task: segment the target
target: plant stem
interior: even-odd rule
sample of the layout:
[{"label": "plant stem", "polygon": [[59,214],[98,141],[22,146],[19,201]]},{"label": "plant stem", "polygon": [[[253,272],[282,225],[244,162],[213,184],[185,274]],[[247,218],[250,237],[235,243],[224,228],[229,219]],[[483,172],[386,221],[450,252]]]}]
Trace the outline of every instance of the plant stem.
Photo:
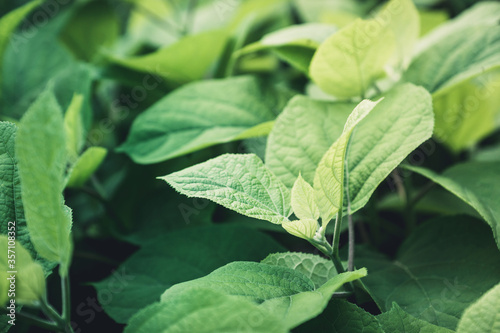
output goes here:
[{"label": "plant stem", "polygon": [[44,314],[50,319],[56,323],[59,328],[60,329],[65,327],[66,325],[65,321],[63,319],[52,306],[48,304],[46,297],[42,298],[42,299],[40,303],[40,307]]},{"label": "plant stem", "polygon": [[[355,244],[355,237],[354,222],[353,222],[351,214],[348,214],[348,267],[348,271],[351,271],[350,272],[354,270],[354,264]],[[348,201],[348,211],[350,211],[350,204]]]},{"label": "plant stem", "polygon": [[49,331],[60,331],[60,327],[54,322],[53,321],[49,321],[39,318],[36,317],[30,314],[19,312],[17,315],[24,320],[29,323]]},{"label": "plant stem", "polygon": [[69,276],[64,276],[66,277],[61,277],[62,302],[63,306],[62,317],[64,321],[68,324],[71,322],[71,306],[70,287]]}]

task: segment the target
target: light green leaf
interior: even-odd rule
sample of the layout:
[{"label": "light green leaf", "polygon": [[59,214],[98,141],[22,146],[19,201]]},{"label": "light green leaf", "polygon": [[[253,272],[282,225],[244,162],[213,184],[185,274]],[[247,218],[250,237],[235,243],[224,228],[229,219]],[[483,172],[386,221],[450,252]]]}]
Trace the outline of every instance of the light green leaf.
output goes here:
[{"label": "light green leaf", "polygon": [[[333,299],[322,314],[310,321],[294,329],[294,332],[301,333],[317,332],[340,333],[384,333],[384,331],[380,324],[374,316],[355,305],[345,300],[339,299]],[[398,331],[387,331],[386,333],[401,333]]]},{"label": "light green leaf", "polygon": [[311,185],[304,180],[300,174],[296,180],[292,189],[291,194],[291,204],[294,214],[300,219],[310,219],[317,220],[319,217],[319,209],[315,201],[314,194],[314,190]]},{"label": "light green leaf", "polygon": [[417,46],[418,54],[443,42],[450,36],[460,31],[466,31],[466,29],[482,26],[492,27],[498,25],[498,21],[500,18],[500,3],[493,1],[480,1],[453,19],[446,22],[435,29],[419,41]]},{"label": "light green leaf", "polygon": [[[358,211],[367,203],[371,195],[380,183],[414,150],[421,144],[432,136],[434,121],[431,97],[423,88],[407,84],[393,88],[359,126],[351,141],[347,157],[349,180],[349,199],[351,203],[351,213]],[[344,199],[344,206],[348,203]]]},{"label": "light green leaf", "polygon": [[308,240],[312,239],[315,235],[318,228],[318,221],[315,219],[302,219],[300,220],[296,220],[285,222],[281,224],[284,229],[290,234],[297,237]]},{"label": "light green leaf", "polygon": [[27,225],[33,245],[38,253],[46,259],[60,263],[60,274],[66,276],[72,253],[71,228],[72,218],[63,203],[62,193],[64,186],[64,176],[66,164],[66,148],[63,117],[62,112],[50,88],[40,95],[21,120],[16,139],[16,153],[21,183],[22,199]]},{"label": "light green leaf", "polygon": [[8,222],[16,222],[16,239],[24,248],[28,250],[33,258],[43,266],[46,273],[50,272],[53,266],[40,256],[35,250],[31,242],[26,223],[21,195],[21,188],[15,152],[15,139],[17,128],[14,124],[6,122],[0,122],[0,215],[4,219],[0,226],[0,233],[6,236],[9,228]]},{"label": "light green leaf", "polygon": [[487,72],[500,67],[500,26],[473,26],[456,31],[452,34],[450,34],[443,40],[418,55],[414,60],[403,77],[403,81],[415,83],[422,86],[432,93],[434,97],[443,95],[462,83]]},{"label": "light green leaf", "polygon": [[[104,280],[94,284],[101,304],[106,312],[116,321],[120,323],[126,323],[132,315],[153,302],[159,301],[162,293],[168,288],[177,283],[199,278],[232,261],[259,261],[269,253],[286,250],[269,236],[252,229],[233,226],[214,226],[212,227],[197,227],[195,231],[191,229],[172,231],[164,234],[153,242],[145,244],[119,267],[116,271]],[[185,222],[180,219],[176,222],[181,224]],[[112,298],[107,297],[112,294]]]},{"label": "light green leaf", "polygon": [[378,315],[377,318],[385,332],[412,333],[452,333],[453,331],[443,327],[437,326],[423,320],[415,318],[407,313],[396,304],[398,303],[393,303],[390,311]]},{"label": "light green leaf", "polygon": [[[41,0],[36,0],[28,3],[10,12],[4,16],[0,20],[0,64],[3,63],[3,60],[6,47],[12,35],[16,28],[21,22],[25,17],[30,12],[41,3]],[[3,77],[2,73],[0,73],[0,83]]]},{"label": "light green leaf", "polygon": [[112,7],[107,2],[92,1],[83,4],[77,9],[61,32],[60,38],[69,50],[79,59],[88,62],[95,61],[99,55],[99,51],[104,47],[110,47],[117,38],[120,31],[120,23]]},{"label": "light green leaf", "polygon": [[287,92],[272,87],[255,77],[245,76],[240,77],[194,83],[175,91],[167,96],[138,117],[133,124],[130,135],[125,143],[118,150],[129,154],[137,163],[155,163],[182,155],[213,145],[254,136],[267,135],[271,127],[269,122],[274,120],[276,116],[284,107],[290,96]]},{"label": "light green leaf", "polygon": [[79,94],[75,94],[65,114],[64,119],[64,126],[66,139],[66,143],[68,158],[71,163],[77,159],[83,146],[85,138],[85,130],[83,122],[82,115],[83,95]]},{"label": "light green leaf", "polygon": [[442,10],[419,10],[420,24],[420,36],[424,36],[428,34],[435,29],[442,26],[444,24],[449,21],[449,15],[446,10],[440,9]]},{"label": "light green leaf", "polygon": [[337,103],[317,101],[304,96],[298,95],[290,100],[283,112],[278,117],[274,127],[269,136],[268,140],[265,160],[268,167],[290,190],[300,173],[307,183],[313,183],[315,171],[324,154],[332,144],[341,134],[345,123],[349,115],[356,106],[356,103]]},{"label": "light green leaf", "polygon": [[490,290],[472,305],[466,309],[458,324],[457,333],[492,333],[500,331],[500,319],[498,309],[500,309],[500,284],[498,284]]},{"label": "light green leaf", "polygon": [[[44,271],[41,265],[33,261],[29,251],[24,248],[19,242],[10,241],[6,235],[0,235],[0,249],[3,253],[0,257],[0,269],[2,273],[7,272],[7,277],[1,277],[9,282],[13,282],[6,279],[13,276],[15,277],[15,295],[16,303],[22,305],[32,305],[45,296],[45,280]],[[8,289],[0,289],[2,295],[8,296]],[[2,306],[6,300],[2,299]],[[12,271],[17,273],[8,273]]]},{"label": "light green leaf", "polygon": [[159,303],[156,303],[145,308],[131,319],[124,333],[145,333],[156,332],[167,333],[196,332],[200,333],[223,332],[250,332],[273,333],[284,333],[289,332],[278,318],[251,302],[234,296],[227,295],[211,289],[192,288]]},{"label": "light green leaf", "polygon": [[107,154],[107,149],[100,147],[90,147],[79,157],[72,168],[70,172],[68,181],[66,187],[75,188],[82,187],[86,181],[90,178],[99,167],[104,160]]},{"label": "light green leaf", "polygon": [[317,50],[311,62],[310,71],[311,78],[323,91],[342,99],[365,96],[367,92],[375,81],[384,76],[384,68],[392,55],[395,45],[394,35],[388,26],[381,26],[375,19],[365,20],[358,19],[340,30],[325,41]]},{"label": "light green leaf", "polygon": [[316,288],[318,288],[336,275],[338,274],[332,262],[318,255],[306,253],[292,252],[287,252],[283,253],[279,253],[271,254],[260,262],[270,265],[282,266],[290,268],[302,273],[311,279],[314,283]]},{"label": "light green leaf", "polygon": [[498,162],[495,161],[491,162],[471,162],[458,164],[448,169],[440,175],[430,170],[418,167],[404,166],[410,170],[416,172],[424,176],[437,183],[455,195],[474,208],[486,221],[490,226],[498,246],[500,249],[500,207],[498,204],[498,199],[500,195],[500,168]]},{"label": "light green leaf", "polygon": [[303,274],[286,267],[270,265],[252,262],[233,262],[224,266],[201,278],[177,284],[166,290],[161,297],[162,302],[189,289],[196,287],[207,288],[225,293],[229,295],[238,296],[259,303],[274,298],[293,295],[302,292],[314,290],[314,283]]},{"label": "light green leaf", "polygon": [[315,200],[318,205],[323,224],[325,230],[326,226],[342,206],[344,190],[344,170],[347,147],[352,133],[358,123],[366,117],[369,113],[379,102],[373,102],[368,100],[364,100],[354,109],[347,120],[341,135],[323,156],[316,170],[314,180]]},{"label": "light green leaf", "polygon": [[296,68],[307,74],[309,69],[309,65],[316,49],[324,40],[337,31],[336,27],[331,25],[316,23],[303,24],[290,26],[268,34],[263,37],[260,41],[248,45],[237,52],[237,56],[240,56],[256,52],[269,50],[274,52],[276,55]]},{"label": "light green leaf", "polygon": [[495,245],[487,226],[479,220],[464,215],[434,219],[421,225],[406,239],[393,261],[372,250],[359,248],[356,252],[356,264],[367,267],[371,273],[362,281],[382,311],[389,311],[393,302],[398,303],[410,315],[433,324],[454,330],[464,310],[500,280],[500,253]]},{"label": "light green leaf", "polygon": [[418,12],[412,0],[390,0],[385,6],[376,16],[374,19],[379,25],[378,29],[382,29],[386,24],[392,32],[396,43],[396,51],[394,57],[394,64],[397,69],[403,69],[407,68],[411,61],[413,53],[413,48],[419,36],[420,28],[420,21]]},{"label": "light green leaf", "polygon": [[485,137],[493,132],[500,124],[500,97],[495,92],[497,87],[500,86],[500,77],[497,72],[492,75],[486,75],[457,85],[446,93],[435,97],[433,102],[436,119],[436,125],[435,134],[438,139],[449,147],[455,152],[471,147]]},{"label": "light green leaf", "polygon": [[203,78],[210,66],[214,63],[221,53],[226,43],[227,33],[221,30],[214,30],[184,37],[175,43],[150,54],[126,58],[121,58],[117,56],[109,55],[109,60],[118,65],[137,71],[156,75],[161,77],[171,83],[176,85],[183,84]]},{"label": "light green leaf", "polygon": [[272,314],[280,318],[291,329],[322,313],[328,304],[334,292],[338,290],[343,284],[359,279],[368,275],[365,268],[351,272],[342,273],[329,280],[319,288],[313,291],[308,291],[288,296],[270,299],[261,304],[262,307]]},{"label": "light green leaf", "polygon": [[208,199],[244,215],[258,219],[266,220],[279,225],[284,221],[288,221],[291,212],[289,191],[269,170],[255,154],[226,154],[221,156],[160,178],[167,182],[180,193],[188,196]]}]

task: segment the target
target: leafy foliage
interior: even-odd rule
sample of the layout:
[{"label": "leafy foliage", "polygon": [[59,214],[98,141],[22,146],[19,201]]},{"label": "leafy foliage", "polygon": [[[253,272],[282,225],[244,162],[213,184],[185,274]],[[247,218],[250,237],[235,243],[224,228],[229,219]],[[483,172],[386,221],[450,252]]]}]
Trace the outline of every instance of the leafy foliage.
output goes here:
[{"label": "leafy foliage", "polygon": [[499,248],[500,111],[499,96],[500,5],[497,1],[375,0],[167,0],[37,1],[16,0],[0,2],[0,245],[0,305],[5,306],[0,332],[7,332],[14,324],[20,332],[75,332],[376,332],[494,332],[499,330],[497,316],[500,257]]}]

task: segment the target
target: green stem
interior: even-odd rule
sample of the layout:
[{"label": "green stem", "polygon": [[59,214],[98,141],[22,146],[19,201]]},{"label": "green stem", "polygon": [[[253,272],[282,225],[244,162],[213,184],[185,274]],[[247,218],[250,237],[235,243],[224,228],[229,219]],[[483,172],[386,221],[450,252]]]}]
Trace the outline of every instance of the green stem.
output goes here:
[{"label": "green stem", "polygon": [[55,323],[51,321],[44,320],[27,313],[20,312],[19,311],[18,316],[28,323],[32,325],[34,325],[49,331],[60,331],[60,327]]},{"label": "green stem", "polygon": [[45,296],[41,301],[40,304],[40,308],[47,317],[56,323],[59,328],[60,329],[66,326],[66,324],[64,320],[63,319],[52,306],[48,304],[48,303]]},{"label": "green stem", "polygon": [[71,321],[71,306],[70,287],[69,276],[64,276],[66,277],[61,277],[61,284],[62,296],[63,308],[62,317],[65,322],[69,325]]}]

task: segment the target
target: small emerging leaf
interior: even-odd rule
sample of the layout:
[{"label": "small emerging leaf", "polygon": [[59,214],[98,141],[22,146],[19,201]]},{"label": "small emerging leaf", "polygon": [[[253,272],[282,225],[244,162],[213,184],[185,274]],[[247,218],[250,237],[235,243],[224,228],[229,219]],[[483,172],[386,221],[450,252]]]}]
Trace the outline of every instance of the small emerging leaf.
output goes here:
[{"label": "small emerging leaf", "polygon": [[311,185],[304,180],[300,174],[295,182],[291,192],[291,204],[294,212],[296,216],[300,219],[310,219],[317,220],[320,216],[318,207],[315,201],[314,194],[314,190]]},{"label": "small emerging leaf", "polygon": [[75,94],[73,97],[64,117],[64,126],[66,138],[66,144],[68,156],[70,163],[74,162],[78,157],[83,145],[85,136],[85,131],[82,117],[83,95],[79,94]]},{"label": "small emerging leaf", "polygon": [[100,147],[90,147],[81,155],[75,163],[70,173],[68,182],[66,186],[68,187],[77,188],[83,186],[84,184],[92,175],[98,168],[101,164],[105,158],[107,154],[107,149]]},{"label": "small emerging leaf", "polygon": [[309,240],[313,238],[318,228],[318,223],[316,219],[303,219],[299,220],[296,220],[288,222],[283,222],[282,227],[290,234],[297,237]]}]

